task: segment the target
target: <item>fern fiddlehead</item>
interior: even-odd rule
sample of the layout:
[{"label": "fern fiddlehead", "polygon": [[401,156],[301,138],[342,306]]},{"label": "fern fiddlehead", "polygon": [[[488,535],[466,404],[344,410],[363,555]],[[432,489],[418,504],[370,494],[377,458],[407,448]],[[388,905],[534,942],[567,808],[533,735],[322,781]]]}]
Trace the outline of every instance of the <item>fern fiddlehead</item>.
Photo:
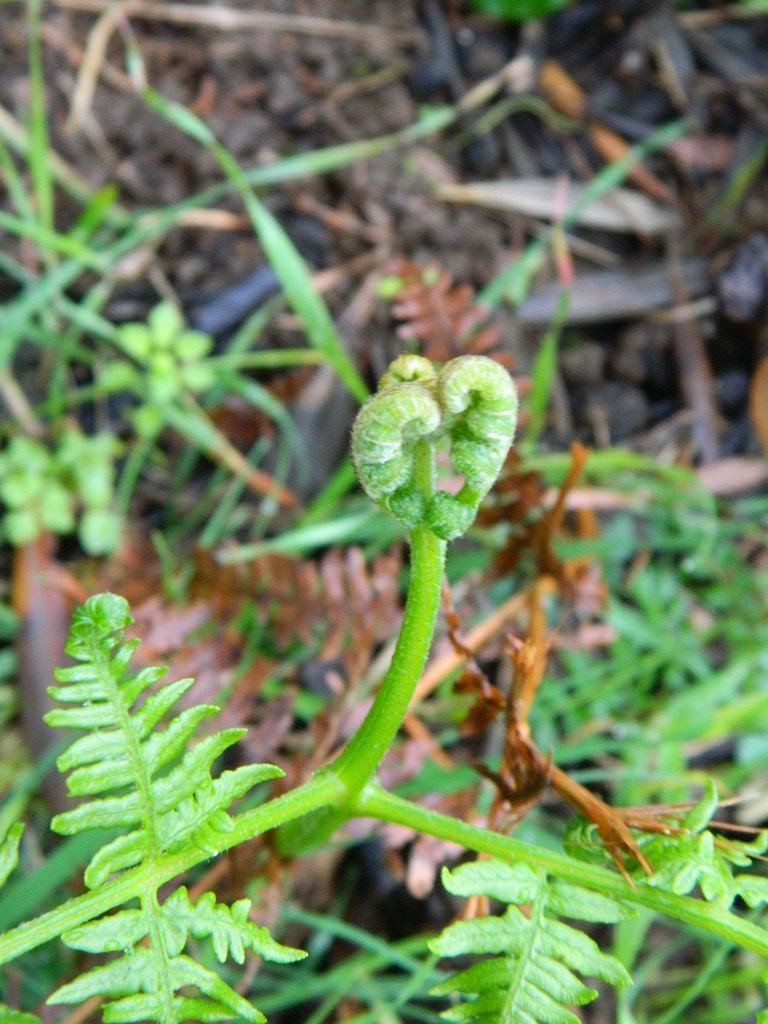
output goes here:
[{"label": "fern fiddlehead", "polygon": [[[99,849],[85,872],[86,885],[98,888],[112,875],[190,847],[215,854],[234,824],[226,808],[256,784],[282,773],[272,765],[254,764],[227,771],[215,778],[210,773],[217,758],[240,738],[245,729],[226,729],[212,734],[187,750],[187,745],[200,723],[218,709],[206,704],[183,709],[162,729],[155,729],[193,682],[186,678],[147,693],[165,671],[152,667],[131,673],[128,666],[137,642],[123,639],[131,620],[125,600],[109,593],[91,599],[75,612],[66,651],[77,663],[55,671],[60,685],[49,688],[52,696],[67,706],[47,713],[48,724],[84,730],[58,759],[58,768],[69,772],[69,793],[88,799],[55,817],[51,827],[65,835],[100,827],[123,827],[129,830]],[[282,946],[248,919],[249,900],[242,900],[230,907],[216,903],[212,893],[204,893],[194,905],[182,887],[160,903],[151,873],[139,896],[140,908],[123,910],[64,932],[63,939],[70,946],[90,952],[123,954],[60,987],[50,998],[50,1002],[80,1002],[94,995],[106,995],[105,1022],[156,1021],[166,1024],[236,1018],[257,1023],[264,1017],[213,971],[183,953],[188,938],[211,937],[216,957],[222,962],[229,955],[241,963],[246,949],[273,960],[287,962],[304,956],[301,951]]]},{"label": "fern fiddlehead", "polygon": [[371,499],[384,507],[409,528],[415,527],[423,520],[432,485],[432,455],[427,441],[440,427],[440,409],[434,397],[435,373],[428,360],[415,356],[404,356],[392,363],[380,382],[380,389],[360,410],[353,429],[351,447],[353,463],[363,488]]},{"label": "fern fiddlehead", "polygon": [[517,394],[509,374],[497,363],[484,357],[468,357],[453,359],[443,368],[438,381],[438,400],[444,412],[444,427],[450,439],[452,464],[464,476],[465,484],[455,496],[440,491],[434,495],[427,513],[427,521],[435,533],[448,540],[464,532],[473,522],[480,502],[490,489],[501,469],[515,433],[517,414]]},{"label": "fern fiddlehead", "polygon": [[[438,372],[424,357],[405,355],[394,361],[381,379],[379,391],[362,407],[353,429],[352,456],[361,483],[371,499],[381,505],[411,529],[423,521],[444,541],[463,534],[473,522],[480,502],[495,481],[514,437],[518,401],[514,384],[504,368],[484,356],[466,356],[453,359]],[[456,496],[433,488],[433,448],[444,437],[448,438],[453,466],[465,479]]]},{"label": "fern fiddlehead", "polygon": [[[348,817],[354,801],[373,774],[400,727],[429,650],[440,599],[446,541],[462,534],[473,523],[480,500],[489,490],[502,465],[514,435],[517,401],[514,384],[502,366],[485,357],[467,356],[454,359],[437,372],[430,361],[417,355],[403,355],[392,362],[380,381],[379,391],[363,405],[356,419],[352,436],[352,459],[361,484],[368,496],[410,529],[411,573],[404,617],[392,660],[369,713],[346,747],[326,771],[341,783],[349,806],[319,812],[312,822],[291,823],[278,840],[283,852],[292,852],[323,841]],[[455,497],[435,488],[436,447],[447,437],[455,467],[464,477],[464,485]]]}]

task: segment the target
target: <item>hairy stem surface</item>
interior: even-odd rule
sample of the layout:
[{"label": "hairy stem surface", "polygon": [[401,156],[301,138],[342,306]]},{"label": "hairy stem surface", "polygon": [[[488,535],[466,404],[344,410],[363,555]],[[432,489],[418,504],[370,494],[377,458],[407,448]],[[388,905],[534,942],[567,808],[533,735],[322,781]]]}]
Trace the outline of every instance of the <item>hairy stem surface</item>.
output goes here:
[{"label": "hairy stem surface", "polygon": [[384,754],[393,741],[401,724],[424,666],[430,647],[439,605],[446,544],[434,535],[427,525],[421,525],[412,532],[411,577],[402,625],[390,666],[382,682],[375,700],[362,724],[330,769],[342,782],[351,798],[356,796],[373,774]]},{"label": "hairy stem surface", "polygon": [[[197,848],[177,854],[161,855],[137,868],[128,871],[95,890],[70,900],[50,911],[22,924],[0,936],[0,965],[16,957],[145,893],[148,885],[158,887],[207,859],[209,855]],[[221,844],[222,852],[263,833],[319,808],[340,802],[345,793],[334,776],[325,774],[314,778],[304,785],[236,817],[233,830],[227,833]]]},{"label": "hairy stem surface", "polygon": [[642,884],[632,888],[621,876],[603,868],[582,862],[563,854],[502,835],[412,803],[388,792],[372,781],[361,793],[355,802],[355,814],[405,825],[417,831],[455,842],[466,848],[489,854],[507,862],[520,862],[539,867],[555,877],[591,888],[624,902],[644,907],[721,937],[763,956],[768,955],[768,933],[763,929],[712,903],[667,892],[662,889]]}]

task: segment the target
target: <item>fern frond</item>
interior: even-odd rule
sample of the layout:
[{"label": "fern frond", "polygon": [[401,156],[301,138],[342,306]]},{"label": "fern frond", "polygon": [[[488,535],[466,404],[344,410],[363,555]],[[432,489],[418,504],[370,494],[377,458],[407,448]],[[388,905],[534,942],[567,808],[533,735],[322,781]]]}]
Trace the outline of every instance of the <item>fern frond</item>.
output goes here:
[{"label": "fern frond", "polygon": [[[124,631],[131,621],[127,602],[113,594],[97,595],[76,611],[66,650],[78,663],[56,671],[58,683],[49,692],[68,707],[54,709],[45,717],[49,724],[87,730],[66,749],[57,762],[61,771],[69,771],[68,788],[72,795],[86,798],[79,805],[54,817],[52,828],[69,836],[86,829],[118,826],[129,830],[99,849],[84,872],[87,886],[98,889],[113,874],[171,853],[196,850],[215,855],[234,826],[227,808],[257,784],[283,773],[270,764],[247,765],[212,776],[215,761],[245,733],[243,729],[224,729],[188,746],[201,722],[219,709],[203,704],[180,711],[162,728],[160,724],[193,682],[183,679],[147,694],[165,670],[152,667],[133,673],[128,668],[137,641],[124,641]],[[141,894],[139,907],[121,910],[66,932],[62,939],[71,947],[93,953],[121,953],[57,989],[48,1002],[79,1003],[95,995],[109,999],[102,1016],[105,1022],[156,1021],[160,1024],[231,1019],[259,1022],[265,1018],[223,980],[183,952],[189,939],[211,939],[216,957],[243,963],[247,950],[283,964],[305,956],[302,951],[281,945],[249,920],[250,901],[242,899],[229,908],[208,892],[192,905],[185,888],[176,889],[161,905],[151,881]]]},{"label": "fern frond", "polygon": [[203,893],[193,905],[184,886],[175,890],[161,906],[159,916],[140,909],[130,909],[116,912],[65,933],[63,937],[68,945],[87,952],[116,952],[138,944],[149,935],[155,916],[160,921],[167,949],[174,955],[181,952],[190,936],[198,939],[211,938],[215,955],[221,963],[229,957],[242,964],[247,950],[274,962],[287,963],[301,959],[306,955],[303,951],[277,943],[265,928],[258,926],[249,920],[251,900],[241,899],[230,906],[217,902],[214,892]]},{"label": "fern frond", "polygon": [[[277,943],[266,929],[249,921],[250,899],[239,900],[231,907],[217,902],[213,892],[204,893],[193,905],[185,888],[180,886],[161,906],[149,904],[141,908],[120,911],[70,931],[62,937],[71,947],[93,953],[105,953],[127,950],[122,956],[90,971],[53,993],[49,1002],[79,1002],[93,995],[106,995],[116,999],[105,1010],[104,1021],[157,1020],[167,1023],[186,1020],[216,1020],[233,1017],[250,1021],[262,1021],[264,1017],[214,974],[181,953],[189,938],[210,938],[216,958],[223,963],[228,956],[242,964],[247,950],[274,962],[289,963],[306,956],[303,951]],[[190,985],[196,986],[202,994],[193,999],[175,994],[177,990]],[[152,947],[161,947],[166,954],[164,966]],[[152,943],[149,949],[140,945],[146,938]]]},{"label": "fern frond", "polygon": [[[631,911],[614,900],[570,884],[548,880],[543,872],[537,872],[524,865],[509,865],[494,861],[480,861],[443,871],[443,885],[456,896],[484,895],[510,904],[504,914],[454,922],[429,944],[432,951],[441,956],[491,955],[447,979],[431,991],[437,995],[458,993],[470,1000],[455,1005],[442,1013],[445,1020],[488,1024],[578,1024],[579,1018],[568,1008],[568,1004],[582,1005],[595,999],[597,991],[583,983],[577,975],[595,977],[619,987],[632,980],[618,960],[601,952],[595,942],[582,932],[556,919],[556,914],[591,921],[614,922],[631,915]],[[518,908],[527,904],[527,914]]]},{"label": "fern frond", "polygon": [[131,830],[98,850],[85,872],[85,881],[92,889],[104,883],[110,874],[132,867],[154,855],[193,846],[210,853],[218,851],[221,835],[232,828],[227,806],[258,783],[282,773],[273,765],[246,765],[212,780],[211,771],[215,761],[244,734],[242,729],[226,729],[210,735],[190,749],[186,749],[200,723],[218,710],[212,705],[197,705],[181,711],[163,728],[155,728],[192,685],[192,679],[182,679],[145,694],[163,676],[165,669],[152,666],[131,674],[128,664],[138,641],[124,639],[124,631],[132,621],[126,600],[113,594],[95,595],[75,612],[66,651],[78,663],[55,671],[60,685],[49,688],[52,696],[69,707],[52,709],[45,717],[49,725],[88,730],[86,735],[76,739],[56,761],[60,770],[69,773],[68,788],[71,795],[92,798],[54,817],[52,829],[68,836],[87,829],[122,827]]},{"label": "fern frond", "polygon": [[733,867],[747,867],[768,848],[768,831],[759,832],[751,842],[728,839],[714,835],[707,827],[718,806],[718,794],[713,782],[709,781],[700,800],[686,814],[679,829],[667,834],[651,834],[640,837],[640,847],[655,871],[648,884],[668,889],[677,894],[688,894],[698,885],[705,899],[728,908],[738,894],[749,892],[754,905],[768,900],[768,883],[763,879],[746,875],[733,876]]},{"label": "fern frond", "polygon": [[[105,1024],[113,1022],[158,1021],[164,1024],[180,1024],[185,1021],[214,1021],[233,1018],[261,1024],[265,1017],[214,973],[185,955],[170,956],[160,961],[154,949],[141,946],[128,953],[90,971],[56,990],[49,999],[49,1003],[80,1003],[94,996],[107,996],[113,1000],[104,1008],[103,1017]],[[203,995],[193,997],[176,994],[178,989],[195,986]]]},{"label": "fern frond", "polygon": [[[734,875],[734,868],[749,866],[768,849],[768,830],[761,831],[749,842],[722,837],[710,831],[708,825],[718,806],[718,793],[713,783],[708,781],[698,802],[689,809],[680,821],[670,817],[668,832],[633,831],[637,844],[654,871],[650,878],[636,870],[635,883],[661,888],[679,895],[686,895],[698,887],[705,899],[727,909],[739,895],[752,907],[768,902],[768,879],[748,874]],[[573,855],[608,864],[610,859],[593,825],[578,818],[568,831],[566,843]]]},{"label": "fern frond", "polygon": [[22,823],[18,822],[11,825],[7,833],[0,843],[0,887],[3,886],[18,863],[19,849],[19,844],[24,827]]}]

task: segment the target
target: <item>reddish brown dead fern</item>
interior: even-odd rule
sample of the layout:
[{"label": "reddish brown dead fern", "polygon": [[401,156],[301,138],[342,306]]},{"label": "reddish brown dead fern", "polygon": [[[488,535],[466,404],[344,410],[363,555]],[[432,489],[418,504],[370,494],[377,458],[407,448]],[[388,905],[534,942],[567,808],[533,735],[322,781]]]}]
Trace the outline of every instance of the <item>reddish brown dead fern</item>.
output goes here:
[{"label": "reddish brown dead fern", "polygon": [[490,321],[492,311],[476,302],[474,290],[468,283],[455,283],[450,272],[435,261],[424,264],[398,258],[387,265],[387,294],[392,302],[392,314],[400,323],[396,334],[405,342],[418,343],[420,353],[434,361],[443,362],[466,353],[488,355],[508,367],[512,361],[511,356],[500,349],[501,333],[498,325]]}]

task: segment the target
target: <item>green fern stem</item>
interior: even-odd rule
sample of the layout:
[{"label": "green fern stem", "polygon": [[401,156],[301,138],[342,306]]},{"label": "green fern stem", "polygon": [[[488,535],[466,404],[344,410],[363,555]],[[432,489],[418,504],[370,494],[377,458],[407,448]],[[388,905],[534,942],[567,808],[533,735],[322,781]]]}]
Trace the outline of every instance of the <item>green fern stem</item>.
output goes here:
[{"label": "green fern stem", "polygon": [[411,539],[411,580],[401,629],[390,666],[383,680],[375,700],[361,726],[331,768],[344,786],[351,800],[355,798],[372,775],[395,736],[407,711],[415,686],[427,658],[439,606],[446,544],[434,535],[428,526],[422,525],[413,531]]},{"label": "green fern stem", "polygon": [[625,903],[640,906],[688,924],[705,932],[716,935],[764,957],[768,955],[768,933],[762,928],[711,902],[676,894],[642,883],[631,887],[620,874],[554,851],[503,835],[413,803],[389,792],[375,782],[370,782],[356,799],[350,811],[356,815],[401,824],[417,831],[454,842],[468,849],[488,854],[508,863],[525,863],[531,867],[544,869],[548,875],[589,888]]},{"label": "green fern stem", "polygon": [[[53,909],[0,935],[0,964],[7,962],[133,899],[140,898],[151,888],[155,893],[158,888],[207,859],[198,848],[171,854],[162,854],[138,867],[129,870],[100,887],[68,901]],[[233,830],[222,837],[221,853],[248,840],[320,808],[340,804],[345,795],[343,788],[334,775],[318,775],[303,785],[257,807],[242,813],[235,818]]]},{"label": "green fern stem", "polygon": [[[617,899],[665,915],[732,942],[764,957],[768,956],[768,937],[762,928],[714,904],[641,884],[632,889],[617,873],[580,861],[561,853],[496,833],[410,802],[387,792],[375,782],[369,782],[346,809],[347,813],[401,824],[426,834],[453,841],[475,851],[487,853],[507,863],[524,863],[544,870],[553,877],[581,885]],[[142,897],[148,886],[159,887],[201,862],[204,858],[198,849],[165,856],[126,872],[100,888],[80,896],[0,936],[0,965],[133,899]],[[222,852],[265,832],[323,808],[342,807],[347,795],[337,776],[328,772],[319,774],[302,786],[234,818],[234,827],[222,843]]]},{"label": "green fern stem", "polygon": [[[428,656],[439,606],[447,543],[439,539],[424,522],[411,532],[411,553],[410,578],[402,624],[392,659],[374,700],[363,722],[339,756],[322,774],[332,776],[345,794],[343,805],[317,813],[310,821],[295,822],[278,837],[278,847],[285,856],[318,845],[340,826],[350,815],[346,805],[355,799],[372,776],[397,734]],[[433,487],[433,451],[427,442],[418,442],[415,453],[412,480],[428,501]]]},{"label": "green fern stem", "polygon": [[[173,1020],[174,985],[171,978],[170,963],[170,955],[166,947],[164,934],[159,925],[161,909],[157,896],[158,885],[154,882],[154,872],[141,897],[142,909],[146,912],[149,922],[149,936],[150,945],[158,954],[157,958],[162,967],[160,974],[160,986],[164,1008],[163,1019],[168,1020]],[[154,867],[154,861],[149,861],[149,866]]]}]

